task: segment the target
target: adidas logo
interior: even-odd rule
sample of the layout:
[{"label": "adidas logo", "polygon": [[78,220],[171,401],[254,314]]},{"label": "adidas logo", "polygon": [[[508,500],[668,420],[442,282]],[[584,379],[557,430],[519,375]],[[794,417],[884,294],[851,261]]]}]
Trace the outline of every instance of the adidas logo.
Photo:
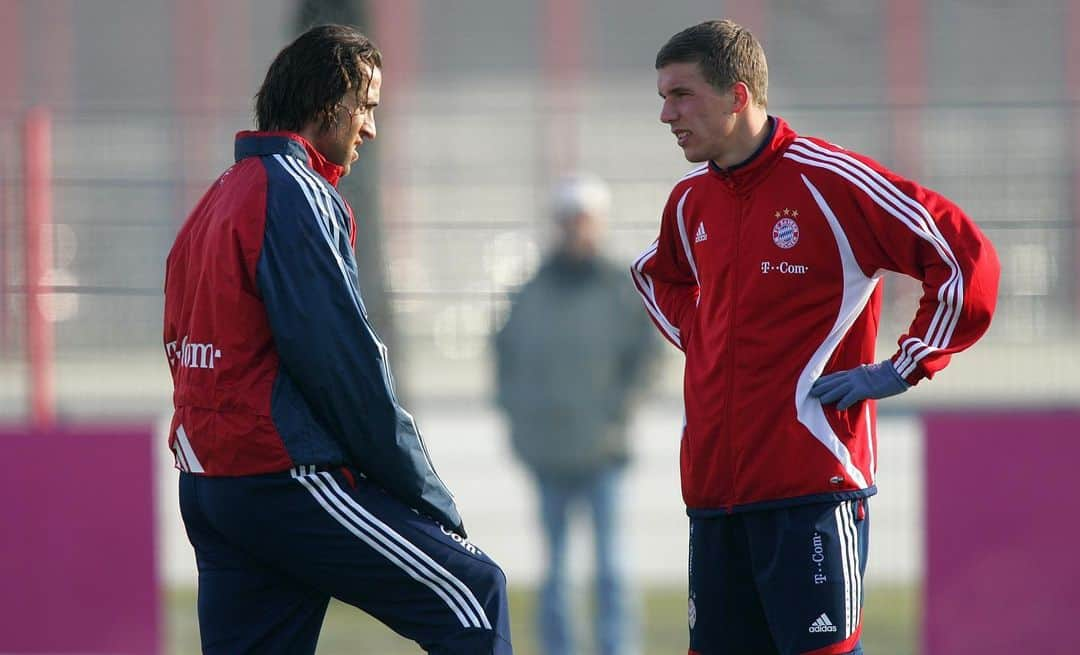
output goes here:
[{"label": "adidas logo", "polygon": [[810,625],[809,630],[810,633],[834,633],[838,631],[838,629],[836,625],[832,623],[827,614],[823,613]]},{"label": "adidas logo", "polygon": [[704,223],[699,223],[695,237],[695,244],[707,240],[707,235],[705,229]]}]

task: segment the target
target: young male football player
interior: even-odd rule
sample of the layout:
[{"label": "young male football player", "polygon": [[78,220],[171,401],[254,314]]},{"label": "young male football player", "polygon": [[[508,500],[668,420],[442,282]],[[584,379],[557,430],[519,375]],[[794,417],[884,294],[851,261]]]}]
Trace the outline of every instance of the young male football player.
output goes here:
[{"label": "young male football player", "polygon": [[235,144],[236,163],[214,182],[183,226],[168,257],[165,286],[164,342],[175,386],[170,442],[180,472],[180,506],[199,569],[198,613],[204,653],[313,653],[330,597],[357,606],[431,653],[446,655],[511,654],[505,578],[499,567],[468,540],[452,496],[435,472],[413,418],[398,402],[385,348],[371,327],[360,294],[353,248],[358,234],[351,209],[335,188],[339,178],[349,173],[363,143],[377,137],[374,116],[382,86],[381,53],[352,26],[330,25],[310,29],[278,53],[256,98],[258,131],[238,133]]},{"label": "young male football player", "polygon": [[[870,497],[876,492],[875,400],[898,394],[945,367],[951,355],[972,345],[988,329],[996,298],[1000,265],[990,242],[956,204],[862,156],[816,138],[800,136],[781,118],[767,114],[767,62],[762,47],[746,29],[727,20],[704,22],[674,35],[656,57],[661,113],[688,161],[702,163],[677,182],[664,209],[658,239],[636,260],[631,272],[648,312],[665,337],[685,352],[685,422],[681,446],[682,491],[690,519],[690,653],[700,655],[859,654]],[[920,279],[925,291],[913,320],[891,357],[877,362],[874,353],[881,303],[881,277],[888,270]]]}]

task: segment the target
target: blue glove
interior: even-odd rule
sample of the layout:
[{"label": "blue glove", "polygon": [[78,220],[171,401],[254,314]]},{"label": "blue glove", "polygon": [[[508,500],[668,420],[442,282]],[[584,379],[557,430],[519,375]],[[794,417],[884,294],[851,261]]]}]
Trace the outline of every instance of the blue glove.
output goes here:
[{"label": "blue glove", "polygon": [[868,398],[878,399],[896,395],[905,391],[911,386],[898,373],[889,359],[878,363],[838,372],[823,376],[814,382],[810,391],[811,395],[818,398],[823,405],[836,403],[837,409],[845,410],[858,402]]}]

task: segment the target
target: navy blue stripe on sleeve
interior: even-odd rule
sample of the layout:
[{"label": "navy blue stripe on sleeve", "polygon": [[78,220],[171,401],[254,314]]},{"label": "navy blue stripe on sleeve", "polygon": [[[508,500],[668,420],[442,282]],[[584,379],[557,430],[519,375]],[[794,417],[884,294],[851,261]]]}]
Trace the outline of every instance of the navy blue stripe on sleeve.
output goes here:
[{"label": "navy blue stripe on sleeve", "polygon": [[264,158],[268,179],[267,215],[263,248],[257,267],[257,280],[264,300],[280,361],[323,426],[340,441],[360,471],[404,502],[457,530],[462,525],[450,492],[436,474],[412,416],[401,407],[396,396],[385,347],[367,321],[357,279],[357,265],[349,242],[348,213],[336,191],[301,160],[283,154]]}]

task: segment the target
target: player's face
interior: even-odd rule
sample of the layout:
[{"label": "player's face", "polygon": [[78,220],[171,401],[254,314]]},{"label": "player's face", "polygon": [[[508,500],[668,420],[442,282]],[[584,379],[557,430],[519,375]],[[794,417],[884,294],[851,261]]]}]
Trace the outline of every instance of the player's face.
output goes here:
[{"label": "player's face", "polygon": [[352,163],[358,159],[358,149],[365,140],[373,140],[376,136],[374,111],[380,100],[382,75],[380,68],[374,68],[371,73],[371,80],[367,87],[366,97],[348,91],[338,106],[338,122],[328,130],[321,132],[315,146],[329,161],[344,167],[343,175],[349,175]]},{"label": "player's face", "polygon": [[658,91],[663,101],[660,120],[669,126],[688,161],[695,162],[721,159],[732,139],[736,115],[733,111],[735,99],[731,90],[719,92],[705,80],[697,62],[671,63],[658,70]]}]

